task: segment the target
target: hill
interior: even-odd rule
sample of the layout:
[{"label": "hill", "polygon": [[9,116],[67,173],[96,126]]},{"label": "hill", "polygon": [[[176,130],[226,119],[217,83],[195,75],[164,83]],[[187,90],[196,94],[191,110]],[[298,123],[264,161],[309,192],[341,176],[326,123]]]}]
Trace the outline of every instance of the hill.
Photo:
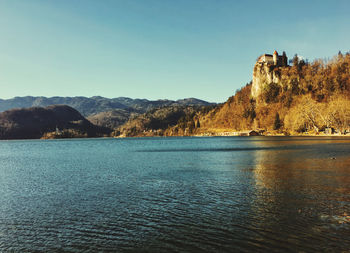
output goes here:
[{"label": "hill", "polygon": [[196,134],[224,132],[222,131],[241,131],[249,129],[261,130],[272,133],[297,134],[309,133],[318,134],[331,131],[344,134],[350,131],[350,53],[343,54],[339,53],[332,60],[326,61],[318,59],[310,63],[304,61],[295,56],[292,61],[293,66],[277,66],[272,64],[262,65],[257,61],[253,73],[253,81],[238,91],[223,104],[204,115],[196,115],[200,122],[201,128]]},{"label": "hill", "polygon": [[133,117],[139,114],[139,113],[127,111],[128,110],[118,109],[113,109],[115,110],[104,112],[102,112],[88,116],[87,119],[94,124],[100,126],[107,127],[112,129],[116,128],[121,125],[122,125],[127,122],[130,117]]},{"label": "hill", "polygon": [[49,106],[45,108],[40,107],[36,107],[21,109],[13,109],[0,113],[0,139],[32,139],[46,137],[44,138],[67,137],[96,137],[110,134],[111,130],[106,128],[99,127],[94,125],[84,118],[77,110],[65,105],[57,105],[53,106]]},{"label": "hill", "polygon": [[36,97],[28,96],[26,97],[17,97],[10,99],[0,99],[0,112],[16,108],[43,107],[51,105],[67,105],[79,111],[85,117],[102,112],[112,111],[116,109],[126,111],[124,112],[144,113],[151,109],[166,106],[195,106],[210,105],[214,104],[205,101],[193,98],[189,98],[175,101],[171,100],[157,100],[153,101],[145,99],[133,99],[124,97],[108,98],[97,96],[88,98],[86,97]]},{"label": "hill", "polygon": [[[115,135],[124,137],[141,136],[159,136],[182,135],[190,135],[194,132],[192,131],[197,127],[197,123],[193,121],[196,114],[200,112],[204,113],[210,110],[213,106],[169,106],[150,110],[146,113],[140,115],[136,115],[128,120],[125,124],[121,126],[115,131]],[[172,130],[174,132],[169,132],[170,128],[177,125],[179,126],[176,129]]]}]

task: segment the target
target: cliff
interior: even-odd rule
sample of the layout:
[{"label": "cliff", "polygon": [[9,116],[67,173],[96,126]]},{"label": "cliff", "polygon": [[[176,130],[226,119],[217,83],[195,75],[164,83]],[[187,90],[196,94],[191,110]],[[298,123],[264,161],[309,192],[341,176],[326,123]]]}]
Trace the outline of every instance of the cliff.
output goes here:
[{"label": "cliff", "polygon": [[273,83],[275,84],[279,84],[281,80],[281,67],[277,67],[273,65],[270,65],[259,62],[256,62],[253,71],[251,94],[254,99],[257,99],[263,92],[267,87]]},{"label": "cliff", "polygon": [[281,68],[289,68],[287,63],[288,59],[285,52],[280,56],[275,50],[273,55],[265,54],[261,55],[257,60],[254,66],[253,73],[251,93],[252,97],[257,100],[257,99],[264,90],[269,89],[271,85],[273,86],[280,83],[281,79]]}]

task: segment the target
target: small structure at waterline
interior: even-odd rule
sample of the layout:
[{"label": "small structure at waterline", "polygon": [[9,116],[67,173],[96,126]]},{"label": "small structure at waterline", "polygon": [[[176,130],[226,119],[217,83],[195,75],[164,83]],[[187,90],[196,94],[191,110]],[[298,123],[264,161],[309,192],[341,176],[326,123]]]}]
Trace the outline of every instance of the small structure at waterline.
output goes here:
[{"label": "small structure at waterline", "polygon": [[258,132],[253,130],[249,132],[249,136],[258,136],[261,134]]},{"label": "small structure at waterline", "polygon": [[260,133],[254,130],[248,130],[250,131],[245,131],[239,132],[239,134],[237,135],[242,136],[260,136]]},{"label": "small structure at waterline", "polygon": [[326,128],[325,128],[324,132],[327,136],[328,135],[334,134],[334,129],[330,127]]}]

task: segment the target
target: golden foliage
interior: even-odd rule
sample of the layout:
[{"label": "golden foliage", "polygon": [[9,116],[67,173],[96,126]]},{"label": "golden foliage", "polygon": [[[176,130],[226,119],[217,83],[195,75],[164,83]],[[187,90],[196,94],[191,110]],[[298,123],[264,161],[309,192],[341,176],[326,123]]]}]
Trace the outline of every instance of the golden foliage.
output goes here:
[{"label": "golden foliage", "polygon": [[284,67],[277,70],[280,74],[280,82],[267,84],[258,100],[258,104],[251,96],[251,84],[248,84],[240,90],[225,103],[206,114],[200,117],[202,130],[209,129],[231,129],[236,131],[248,129],[258,129],[273,130],[277,113],[282,124],[278,131],[299,132],[308,131],[312,130],[317,132],[330,127],[337,129],[343,133],[350,128],[350,53],[344,54],[339,54],[328,62],[319,59],[309,64],[302,61],[293,66]]}]

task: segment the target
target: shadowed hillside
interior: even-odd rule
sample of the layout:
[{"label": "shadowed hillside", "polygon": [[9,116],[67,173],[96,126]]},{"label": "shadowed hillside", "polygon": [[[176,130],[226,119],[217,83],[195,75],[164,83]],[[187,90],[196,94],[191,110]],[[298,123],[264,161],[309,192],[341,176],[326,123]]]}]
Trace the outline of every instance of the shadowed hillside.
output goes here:
[{"label": "shadowed hillside", "polygon": [[[109,135],[110,131],[109,129],[96,126],[91,123],[87,120],[76,110],[66,105],[57,105],[55,106],[51,106],[44,108],[40,107],[36,107],[24,109],[14,109],[0,113],[0,139],[26,139],[46,137],[48,138],[61,137],[94,137],[106,135]],[[50,135],[46,135],[49,133],[55,133]]]}]

